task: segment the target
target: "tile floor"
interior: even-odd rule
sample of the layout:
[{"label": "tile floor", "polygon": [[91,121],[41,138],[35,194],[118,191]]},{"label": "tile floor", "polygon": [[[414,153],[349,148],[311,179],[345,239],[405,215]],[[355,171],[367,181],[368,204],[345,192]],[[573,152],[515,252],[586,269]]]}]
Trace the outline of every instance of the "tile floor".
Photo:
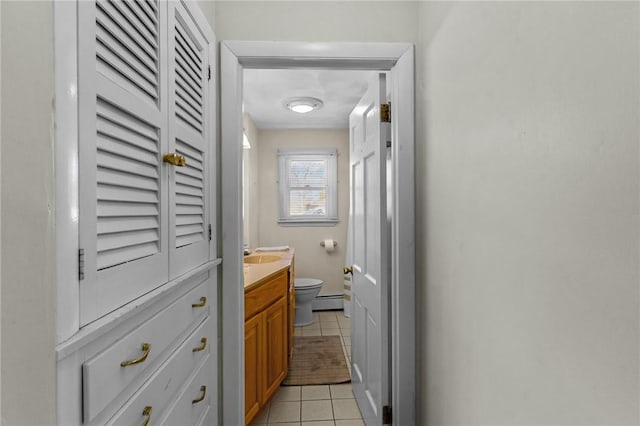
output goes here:
[{"label": "tile floor", "polygon": [[[251,426],[265,425],[310,426],[354,426],[365,425],[351,389],[351,384],[340,384],[338,385],[302,386],[282,386],[272,399],[268,406],[263,409],[252,422]],[[329,336],[334,335],[341,336],[342,343],[348,365],[350,364],[350,335],[351,329],[350,319],[344,316],[342,311],[322,311],[314,313],[314,323],[305,327],[296,327],[294,334],[304,336]]]}]

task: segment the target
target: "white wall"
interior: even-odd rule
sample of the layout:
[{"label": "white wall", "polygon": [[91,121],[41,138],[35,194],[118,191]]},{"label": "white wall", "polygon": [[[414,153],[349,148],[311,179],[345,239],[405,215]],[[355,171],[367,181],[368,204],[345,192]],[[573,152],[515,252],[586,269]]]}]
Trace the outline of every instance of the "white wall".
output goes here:
[{"label": "white wall", "polygon": [[638,3],[479,2],[450,4],[420,3],[419,87],[418,102],[418,210],[420,238],[419,265],[422,354],[422,425],[636,425],[640,423],[639,234],[640,28]]},{"label": "white wall", "polygon": [[212,29],[215,31],[214,25],[216,8],[216,1],[212,0],[197,0],[198,5],[207,19]]},{"label": "white wall", "polygon": [[261,208],[259,201],[259,183],[260,179],[259,166],[260,147],[258,130],[250,116],[245,112],[243,123],[244,128],[251,145],[251,149],[245,150],[243,154],[246,161],[243,165],[247,166],[243,170],[245,181],[245,199],[247,203],[245,207],[244,241],[249,247],[254,248],[260,245],[259,240],[259,219]]},{"label": "white wall", "polygon": [[215,30],[219,40],[261,40],[292,41],[366,41],[411,42],[416,40],[417,28],[417,2],[391,1],[216,1],[215,10]]},{"label": "white wall", "polygon": [[216,31],[220,39],[311,41],[417,41],[417,158],[418,298],[421,381],[419,392],[420,424],[438,425],[515,424],[638,424],[639,402],[639,227],[638,172],[639,62],[638,3],[477,2],[463,3],[418,2],[220,2],[216,4]]},{"label": "white wall", "polygon": [[1,321],[2,327],[2,408],[1,423],[8,425],[32,425],[55,424],[55,305],[53,231],[53,146],[52,142],[53,62],[52,1],[28,2],[0,2],[2,21],[1,45],[2,63],[1,77],[2,93],[2,163],[1,167],[2,269]]},{"label": "white wall", "polygon": [[[258,164],[259,222],[259,242],[260,246],[290,245],[296,249],[296,276],[317,278],[325,282],[319,295],[342,295],[344,278],[342,269],[345,265],[345,256],[349,203],[349,159],[348,155],[349,137],[347,129],[325,129],[321,130],[259,130],[260,155]],[[277,151],[282,148],[336,148],[338,153],[338,215],[339,221],[335,226],[323,227],[284,227],[277,223],[279,213],[278,162]],[[328,254],[319,243],[328,238],[334,239],[338,244],[334,252]]]}]

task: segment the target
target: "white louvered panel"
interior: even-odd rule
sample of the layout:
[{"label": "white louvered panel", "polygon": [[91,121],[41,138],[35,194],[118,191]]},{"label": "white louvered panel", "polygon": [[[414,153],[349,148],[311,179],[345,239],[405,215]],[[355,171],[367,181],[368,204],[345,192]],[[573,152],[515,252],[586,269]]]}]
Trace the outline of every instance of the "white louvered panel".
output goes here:
[{"label": "white louvered panel", "polygon": [[97,215],[101,217],[119,216],[121,215],[128,216],[133,218],[137,216],[157,216],[159,212],[157,204],[128,202],[126,205],[122,205],[122,203],[116,202],[102,201],[97,209]]},{"label": "white louvered panel", "polygon": [[159,90],[159,40],[158,23],[159,19],[156,5],[148,2],[112,0],[98,0],[96,8],[96,65],[99,72],[118,84],[132,91],[142,93],[154,102],[158,102]]},{"label": "white louvered panel", "polygon": [[209,182],[209,148],[210,134],[209,123],[212,118],[210,92],[213,86],[208,77],[209,59],[209,47],[207,39],[184,6],[184,2],[171,2],[169,9],[169,63],[171,67],[169,75],[169,104],[171,120],[169,122],[169,142],[171,150],[185,157],[187,165],[183,167],[175,167],[170,175],[171,201],[169,206],[170,224],[169,232],[170,262],[170,277],[175,277],[209,260],[211,243],[209,235],[210,219],[211,188]]},{"label": "white louvered panel", "polygon": [[176,203],[176,249],[205,239],[204,219],[204,192],[203,153],[191,147],[181,140],[176,140],[176,151],[187,159],[187,166],[176,169],[176,181],[175,185]]},{"label": "white louvered panel", "polygon": [[179,120],[202,135],[204,128],[204,117],[203,113],[204,95],[204,77],[205,69],[200,48],[184,28],[180,20],[176,20],[175,31],[175,97],[176,115]]},{"label": "white louvered panel", "polygon": [[97,162],[97,269],[101,270],[159,253],[160,225],[160,177],[158,167],[159,136],[158,130],[129,113],[98,98],[97,109],[97,136],[96,140]]},{"label": "white louvered panel", "polygon": [[84,326],[130,302],[167,281],[168,277],[168,176],[163,171],[161,157],[168,149],[168,132],[169,102],[167,94],[168,72],[160,67],[168,63],[167,7],[159,7],[156,1],[112,0],[78,1],[78,50],[79,172],[79,248],[85,252],[80,284],[80,325]]}]

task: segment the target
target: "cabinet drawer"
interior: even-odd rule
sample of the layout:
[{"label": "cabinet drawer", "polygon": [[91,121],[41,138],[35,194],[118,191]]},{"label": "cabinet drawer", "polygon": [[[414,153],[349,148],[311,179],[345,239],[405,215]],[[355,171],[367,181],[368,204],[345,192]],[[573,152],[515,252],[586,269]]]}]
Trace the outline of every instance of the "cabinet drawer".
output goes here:
[{"label": "cabinet drawer", "polygon": [[180,426],[196,425],[201,421],[205,412],[211,405],[211,395],[215,390],[210,388],[216,384],[211,383],[210,377],[214,367],[207,360],[199,369],[180,394],[177,399],[174,405],[170,407],[169,411],[165,417],[160,421],[160,424],[171,426],[182,425]]},{"label": "cabinet drawer", "polygon": [[[177,392],[198,366],[202,370],[202,365],[208,365],[209,355],[209,341],[203,351],[193,352],[194,348],[201,347],[201,338],[207,334],[209,325],[208,319],[198,327],[158,370],[107,424],[112,425],[133,425],[142,424],[147,416],[150,416],[149,425],[157,424],[163,413],[175,397]],[[151,412],[145,416],[144,412],[146,407],[151,407]],[[205,379],[203,384],[210,386]],[[196,393],[195,398],[200,394]]]},{"label": "cabinet drawer", "polygon": [[[189,326],[202,320],[210,311],[207,303],[201,307],[192,307],[201,303],[202,298],[208,297],[207,281],[195,288],[118,341],[108,349],[83,364],[83,401],[84,421],[88,422],[98,414],[131,383],[150,367],[163,353]],[[149,355],[141,362],[135,365],[121,366],[121,362],[139,359],[144,356],[145,351]],[[143,350],[143,344],[148,344],[148,350]]]},{"label": "cabinet drawer", "polygon": [[260,285],[256,288],[252,289],[245,293],[245,320],[251,317],[270,305],[281,297],[285,297],[287,290],[287,271],[285,270],[268,281]]}]

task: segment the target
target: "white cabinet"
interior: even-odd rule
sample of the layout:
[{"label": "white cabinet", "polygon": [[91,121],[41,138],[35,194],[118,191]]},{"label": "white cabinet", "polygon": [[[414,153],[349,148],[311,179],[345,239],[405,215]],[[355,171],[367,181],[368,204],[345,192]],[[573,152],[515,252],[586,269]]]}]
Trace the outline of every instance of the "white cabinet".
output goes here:
[{"label": "white cabinet", "polygon": [[[210,72],[209,46],[213,36],[198,26],[182,2],[134,1],[79,1],[78,8],[79,30],[79,182],[80,246],[82,262],[80,293],[80,324],[85,325],[192,269],[210,260],[211,147],[213,111],[211,107],[214,87]],[[168,153],[186,161],[184,166],[173,165],[162,160]]]},{"label": "white cabinet", "polygon": [[[68,15],[54,23],[76,29],[74,45],[56,45],[57,53],[74,59],[78,103],[64,108],[77,108],[77,147],[67,147],[65,151],[77,153],[77,225],[78,279],[75,283],[57,282],[58,287],[76,285],[77,299],[59,301],[58,306],[78,312],[73,323],[58,328],[72,331],[57,345],[58,381],[58,424],[174,424],[214,424],[217,420],[217,282],[219,259],[215,258],[215,121],[214,35],[196,2],[181,0],[78,0],[73,9],[56,5]],[[70,295],[75,291],[59,290],[59,294]],[[70,143],[57,139],[56,144]]]}]

